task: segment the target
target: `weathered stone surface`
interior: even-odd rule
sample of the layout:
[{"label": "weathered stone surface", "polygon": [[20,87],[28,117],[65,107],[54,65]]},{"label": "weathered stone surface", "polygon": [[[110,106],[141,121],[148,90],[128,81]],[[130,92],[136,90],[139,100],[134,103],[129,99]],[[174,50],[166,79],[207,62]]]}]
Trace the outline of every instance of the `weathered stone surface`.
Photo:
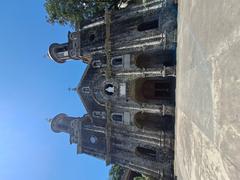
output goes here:
[{"label": "weathered stone surface", "polygon": [[194,0],[190,0],[184,1],[179,1],[178,38],[177,75],[176,130],[175,172],[179,180],[238,180],[240,176],[240,123],[239,119],[240,101],[240,63],[239,59],[240,55],[240,5],[238,0],[210,0],[206,1]]},{"label": "weathered stone surface", "polygon": [[50,46],[50,57],[58,63],[63,63],[68,60],[73,59],[79,60],[83,59],[88,65],[79,84],[75,89],[79,95],[86,109],[87,114],[80,118],[71,117],[64,114],[61,114],[53,118],[51,127],[54,132],[64,132],[70,134],[70,144],[77,144],[77,154],[84,153],[105,160],[107,165],[112,164],[118,164],[131,170],[163,180],[169,180],[173,178],[175,104],[176,56],[176,22],[177,12],[176,5],[172,1],[152,0],[144,4],[133,4],[125,9],[113,11],[106,11],[104,22],[103,18],[99,18],[95,21],[83,27],[77,32],[68,33],[68,42],[63,44],[54,44]]}]

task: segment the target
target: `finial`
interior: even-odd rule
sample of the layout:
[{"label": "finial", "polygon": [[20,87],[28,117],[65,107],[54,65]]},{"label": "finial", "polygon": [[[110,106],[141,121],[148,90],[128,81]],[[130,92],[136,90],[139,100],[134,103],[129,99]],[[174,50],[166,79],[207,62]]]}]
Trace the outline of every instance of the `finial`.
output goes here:
[{"label": "finial", "polygon": [[68,88],[69,93],[70,92],[73,91],[77,91],[77,88]]},{"label": "finial", "polygon": [[47,118],[45,119],[50,125],[53,119],[51,118]]},{"label": "finial", "polygon": [[52,60],[49,54],[50,53],[47,53],[43,55],[44,60],[45,59]]}]

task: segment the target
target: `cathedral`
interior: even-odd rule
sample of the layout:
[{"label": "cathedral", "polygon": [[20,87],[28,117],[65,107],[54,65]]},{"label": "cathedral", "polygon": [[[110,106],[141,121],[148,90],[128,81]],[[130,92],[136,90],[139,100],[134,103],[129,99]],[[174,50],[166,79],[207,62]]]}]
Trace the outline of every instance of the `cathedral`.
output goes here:
[{"label": "cathedral", "polygon": [[177,4],[172,0],[152,0],[142,4],[132,4],[123,9],[115,10],[110,10],[106,9],[105,15],[83,23],[79,29],[74,32],[68,32],[68,42],[61,44],[55,43],[49,46],[49,55],[51,59],[58,63],[64,63],[70,60],[78,60],[88,64],[80,82],[77,86],[76,91],[80,97],[88,113],[82,117],[72,117],[62,113],[54,117],[51,121],[51,129],[57,133],[63,132],[69,134],[70,138],[70,144],[77,144],[77,154],[84,153],[105,160],[107,165],[112,164],[118,164],[128,169],[160,179],[174,179],[173,167],[174,157],[174,135],[175,113],[176,55],[177,25]]}]

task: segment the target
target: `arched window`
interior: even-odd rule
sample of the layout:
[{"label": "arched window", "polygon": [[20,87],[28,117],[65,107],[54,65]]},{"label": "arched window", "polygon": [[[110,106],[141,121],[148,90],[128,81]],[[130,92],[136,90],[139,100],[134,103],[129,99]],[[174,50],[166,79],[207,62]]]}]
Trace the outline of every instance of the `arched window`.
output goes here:
[{"label": "arched window", "polygon": [[112,121],[118,122],[119,123],[123,123],[123,113],[112,113],[111,117]]},{"label": "arched window", "polygon": [[157,155],[157,154],[156,150],[151,149],[149,148],[143,147],[137,146],[139,147],[136,147],[135,151],[136,155],[145,159],[155,160]]},{"label": "arched window", "polygon": [[113,85],[111,84],[106,84],[104,88],[104,92],[108,95],[113,95],[115,90]]},{"label": "arched window", "polygon": [[136,54],[134,59],[135,61],[136,66],[140,68],[153,68],[165,66],[174,66],[176,63],[176,50],[160,50],[156,51],[153,51]]},{"label": "arched window", "polygon": [[157,115],[159,114],[145,113],[139,112],[138,114],[137,112],[134,118],[134,122],[136,126],[140,129],[144,129],[154,131],[173,131],[174,129],[174,117],[167,115],[163,116]]},{"label": "arched window", "polygon": [[70,136],[70,144],[77,143],[78,143],[78,138],[75,136]]},{"label": "arched window", "polygon": [[116,67],[123,66],[123,57],[121,56],[116,57],[112,58],[111,62],[112,66]]},{"label": "arched window", "polygon": [[69,32],[68,37],[69,35],[69,39],[73,40],[77,40],[79,38],[80,34],[80,32],[71,32],[73,33]]},{"label": "arched window", "polygon": [[100,68],[102,65],[101,61],[99,60],[94,60],[92,63],[93,68]]},{"label": "arched window", "polygon": [[153,29],[158,28],[158,20],[151,20],[153,21],[148,21],[143,23],[139,25],[138,25],[137,29],[139,30],[137,31],[144,31]]},{"label": "arched window", "polygon": [[175,78],[171,77],[169,77],[165,78],[140,78],[135,81],[135,92],[134,97],[135,95],[135,100],[139,102],[153,104],[160,104],[163,102],[174,103],[175,97]]},{"label": "arched window", "polygon": [[93,42],[95,39],[95,34],[91,33],[93,34],[90,34],[89,39],[90,42]]},{"label": "arched window", "polygon": [[105,119],[106,117],[106,113],[103,111],[94,111],[93,110],[92,115],[94,118]]},{"label": "arched window", "polygon": [[90,93],[90,88],[88,87],[82,87],[82,92],[85,93]]}]

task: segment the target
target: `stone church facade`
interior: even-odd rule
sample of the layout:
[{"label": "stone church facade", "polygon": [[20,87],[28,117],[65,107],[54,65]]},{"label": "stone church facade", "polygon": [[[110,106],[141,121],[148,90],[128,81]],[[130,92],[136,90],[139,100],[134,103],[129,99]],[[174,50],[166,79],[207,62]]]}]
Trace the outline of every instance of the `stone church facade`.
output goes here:
[{"label": "stone church facade", "polygon": [[51,128],[55,133],[64,132],[70,134],[70,144],[77,144],[77,153],[84,153],[105,160],[107,165],[112,164],[118,164],[126,168],[160,179],[173,179],[174,145],[175,94],[175,87],[176,43],[176,5],[173,1],[153,0],[143,4],[133,4],[124,9],[113,11],[106,10],[105,16],[86,22],[82,26],[80,30],[68,34],[68,42],[63,44],[54,43],[49,48],[49,54],[52,59],[58,63],[63,63],[69,60],[82,60],[88,65],[82,78],[76,89],[87,111],[86,115],[82,117],[72,117],[62,113],[53,118],[51,122]]}]

